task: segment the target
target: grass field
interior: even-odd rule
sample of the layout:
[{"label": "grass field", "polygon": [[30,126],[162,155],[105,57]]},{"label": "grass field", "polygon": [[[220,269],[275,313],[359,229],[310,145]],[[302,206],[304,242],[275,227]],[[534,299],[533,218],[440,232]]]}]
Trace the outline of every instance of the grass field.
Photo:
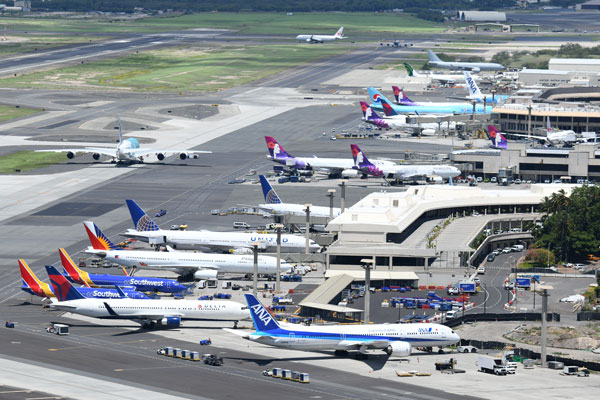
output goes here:
[{"label": "grass field", "polygon": [[222,90],[270,75],[283,70],[321,58],[345,52],[350,49],[350,45],[342,44],[332,46],[298,45],[289,45],[238,46],[181,48],[173,48],[148,51],[120,58],[103,60],[47,71],[0,79],[0,85],[4,87],[35,88],[56,88],[84,90],[88,89],[107,88],[141,91],[189,92]]},{"label": "grass field", "polygon": [[10,36],[7,41],[0,42],[0,55],[6,56],[4,55],[18,54],[46,50],[68,44],[83,43],[88,43],[91,41],[98,41],[104,38],[96,37],[95,38],[77,35],[69,36],[49,36],[41,35],[37,36],[31,35],[25,36]]},{"label": "grass field", "polygon": [[295,13],[291,16],[281,13],[197,13],[178,16],[144,18],[140,19],[119,19],[118,17],[70,18],[65,17],[57,18],[46,17],[42,18],[32,18],[4,17],[0,18],[0,25],[6,24],[8,29],[37,31],[76,32],[101,33],[108,32],[152,33],[184,29],[205,28],[233,29],[248,34],[278,34],[294,36],[300,33],[316,33],[333,34],[341,26],[345,26],[345,33],[349,38],[359,33],[387,32],[394,33],[430,33],[441,32],[448,26],[419,19],[410,15],[403,14],[347,13]]},{"label": "grass field", "polygon": [[19,152],[0,157],[0,174],[15,173],[15,169],[18,169],[22,172],[24,172],[67,161],[64,153],[41,152],[27,151],[21,151]]},{"label": "grass field", "polygon": [[41,110],[20,107],[18,108],[14,106],[8,106],[0,105],[0,122],[22,117],[39,112]]}]

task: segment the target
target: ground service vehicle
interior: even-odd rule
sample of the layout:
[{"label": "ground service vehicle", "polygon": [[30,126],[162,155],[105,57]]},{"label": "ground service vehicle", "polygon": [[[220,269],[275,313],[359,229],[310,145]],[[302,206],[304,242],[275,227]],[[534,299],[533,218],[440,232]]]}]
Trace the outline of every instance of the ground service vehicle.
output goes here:
[{"label": "ground service vehicle", "polygon": [[477,363],[480,372],[492,373],[496,375],[507,375],[507,370],[503,363],[503,360],[499,358],[494,358],[489,356],[479,355]]}]

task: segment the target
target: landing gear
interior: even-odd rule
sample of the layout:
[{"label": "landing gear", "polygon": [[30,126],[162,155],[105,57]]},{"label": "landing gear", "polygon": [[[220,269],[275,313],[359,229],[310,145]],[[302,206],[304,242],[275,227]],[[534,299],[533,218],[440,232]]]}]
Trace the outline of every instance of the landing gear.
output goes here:
[{"label": "landing gear", "polygon": [[348,351],[344,350],[335,350],[334,354],[338,357],[347,357],[348,355]]},{"label": "landing gear", "polygon": [[440,354],[444,354],[444,351],[442,347],[439,347],[438,352]]},{"label": "landing gear", "polygon": [[238,322],[240,321],[234,321],[234,324],[233,329],[238,329]]}]

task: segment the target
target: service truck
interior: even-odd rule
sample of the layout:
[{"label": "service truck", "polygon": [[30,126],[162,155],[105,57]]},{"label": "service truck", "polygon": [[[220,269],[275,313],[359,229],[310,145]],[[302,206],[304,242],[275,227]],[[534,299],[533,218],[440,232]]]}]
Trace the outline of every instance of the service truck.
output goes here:
[{"label": "service truck", "polygon": [[504,364],[502,358],[494,358],[489,356],[479,355],[477,364],[480,372],[492,373],[496,375],[507,375],[507,369]]}]

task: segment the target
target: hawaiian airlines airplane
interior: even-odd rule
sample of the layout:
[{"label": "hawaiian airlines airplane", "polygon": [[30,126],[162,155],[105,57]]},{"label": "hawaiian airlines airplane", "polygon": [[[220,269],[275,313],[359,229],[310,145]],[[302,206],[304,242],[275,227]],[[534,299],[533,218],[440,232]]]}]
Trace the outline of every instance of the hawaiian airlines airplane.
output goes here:
[{"label": "hawaiian airlines airplane", "polygon": [[479,62],[447,62],[443,61],[432,51],[428,49],[429,61],[429,65],[436,67],[447,69],[456,70],[465,70],[473,72],[478,72],[484,70],[496,71],[505,69],[505,67],[499,63]]},{"label": "hawaiian airlines airplane", "polygon": [[[85,252],[98,255],[111,262],[125,266],[143,269],[170,270],[186,277],[199,280],[206,279],[217,279],[219,273],[229,273],[252,274],[254,270],[254,262],[253,255],[219,254],[195,253],[179,251],[169,251],[165,252],[151,251],[122,250],[112,243],[93,222],[85,221],[84,226],[92,245]],[[258,255],[258,274],[277,274],[277,257]],[[285,273],[291,270],[292,266],[284,261],[280,261],[280,272]]]},{"label": "hawaiian airlines airplane", "polygon": [[223,301],[215,300],[209,301],[187,300],[165,300],[161,299],[141,300],[134,300],[125,298],[113,299],[93,299],[84,297],[71,283],[52,266],[47,266],[49,276],[57,301],[50,302],[51,307],[64,311],[104,319],[121,319],[132,320],[146,326],[152,326],[156,323],[171,328],[178,328],[183,320],[233,321],[236,328],[237,322],[249,318],[248,308],[243,304],[231,301]]},{"label": "hawaiian airlines airplane", "polygon": [[367,90],[371,99],[372,103],[370,106],[377,111],[383,111],[383,105],[381,100],[385,100],[397,113],[402,114],[459,114],[468,114],[473,112],[473,107],[475,107],[475,114],[490,113],[493,106],[484,106],[476,103],[475,106],[466,102],[444,103],[418,103],[412,102],[412,104],[396,105],[392,104],[387,98],[373,87],[369,87]]},{"label": "hawaiian airlines airplane", "polygon": [[67,279],[80,284],[90,287],[113,286],[130,286],[141,292],[181,293],[187,290],[189,286],[181,284],[174,280],[168,279],[138,276],[121,276],[106,274],[92,274],[78,268],[64,248],[60,248],[59,253],[63,267],[68,274]]},{"label": "hawaiian airlines airplane", "polygon": [[343,27],[339,27],[341,28],[333,35],[311,35],[303,34],[297,35],[296,40],[300,42],[307,42],[312,44],[317,43],[323,43],[329,41],[334,41],[339,39],[343,39],[347,38],[343,36]]},{"label": "hawaiian airlines airplane", "polygon": [[[320,158],[315,156],[311,157],[295,157],[286,152],[284,148],[271,136],[265,136],[265,138],[269,154],[268,158],[275,162],[297,170],[318,170],[328,173],[330,177],[341,177],[348,178],[361,176],[353,168],[353,163],[351,159],[329,158]],[[390,161],[374,160],[373,163],[377,165],[394,165]]]},{"label": "hawaiian airlines airplane", "polygon": [[394,179],[406,181],[420,179],[427,179],[432,181],[441,183],[442,179],[449,179],[460,175],[460,170],[454,166],[444,165],[396,165],[389,168],[381,169],[371,163],[357,145],[352,144],[351,149],[356,168],[363,172],[373,176],[382,177],[385,179]]},{"label": "hawaiian airlines airplane", "polygon": [[[277,234],[267,233],[261,234],[254,232],[229,232],[162,230],[134,200],[126,200],[134,225],[135,229],[129,229],[120,235],[133,238],[154,244],[167,244],[178,250],[190,250],[227,251],[231,249],[251,249],[254,243],[259,244],[259,249],[267,251],[276,251],[277,245]],[[304,237],[288,234],[281,234],[281,250],[285,252],[304,252],[306,242]],[[318,252],[322,248],[311,239],[309,244],[311,252]]]},{"label": "hawaiian airlines airplane", "polygon": [[97,147],[92,147],[65,149],[35,150],[38,152],[66,152],[67,158],[73,159],[76,153],[91,153],[95,161],[99,159],[101,155],[112,157],[112,161],[122,163],[143,162],[145,157],[155,153],[158,160],[161,161],[171,154],[178,154],[180,159],[184,160],[190,157],[194,158],[198,158],[198,154],[207,153],[213,153],[210,151],[183,150],[175,150],[171,149],[165,150],[160,150],[149,148],[141,148],[138,140],[134,138],[123,139],[120,118],[119,121],[119,143],[115,148]]},{"label": "hawaiian airlines airplane", "polygon": [[[265,175],[260,175],[259,177],[265,201],[265,203],[257,206],[259,210],[275,215],[306,216],[306,206],[301,204],[287,203],[283,203],[277,194],[264,176]],[[330,208],[321,206],[310,206],[310,215],[314,217],[323,217],[328,218],[330,215]],[[341,214],[341,208],[333,208],[333,216],[336,217]]]},{"label": "hawaiian airlines airplane", "polygon": [[430,323],[388,324],[376,324],[309,326],[279,323],[273,317],[253,294],[245,294],[246,299],[256,331],[243,337],[254,342],[271,346],[306,351],[328,351],[344,352],[355,350],[363,354],[368,350],[373,349],[383,350],[390,355],[405,357],[411,354],[413,347],[443,347],[458,343],[461,339],[452,329],[443,325]]},{"label": "hawaiian airlines airplane", "polygon": [[556,147],[570,146],[576,143],[585,142],[585,139],[578,137],[576,133],[572,130],[562,130],[552,129],[550,119],[548,116],[546,122],[547,129],[547,136],[532,135],[520,134],[511,134],[509,135],[525,138],[530,138],[535,139],[544,143],[544,144]]},{"label": "hawaiian airlines airplane", "polygon": [[[22,258],[18,260],[21,276],[23,280],[22,290],[32,295],[47,298],[55,297],[52,287],[46,283],[39,280],[27,264]],[[116,289],[111,289],[105,288],[101,289],[86,287],[82,287],[79,289],[81,294],[85,297],[90,298],[118,298],[123,297],[135,299],[148,299],[150,298],[143,293],[139,292],[130,287],[124,287],[122,288],[117,286]]]},{"label": "hawaiian airlines airplane", "polygon": [[507,140],[505,136],[493,125],[489,125],[488,128],[488,132],[492,143],[489,148],[498,149],[507,149]]},{"label": "hawaiian airlines airplane", "polygon": [[[421,135],[433,135],[439,131],[448,131],[455,128],[456,121],[436,123],[435,122],[423,123],[407,123],[407,116],[397,113],[393,107],[382,98],[381,102],[385,116],[385,121],[390,124],[390,126],[396,129],[405,129],[409,128],[414,130]],[[403,97],[410,101],[406,96],[402,90],[394,86],[393,88],[399,90]],[[368,107],[368,104],[364,103],[367,107]]]}]

